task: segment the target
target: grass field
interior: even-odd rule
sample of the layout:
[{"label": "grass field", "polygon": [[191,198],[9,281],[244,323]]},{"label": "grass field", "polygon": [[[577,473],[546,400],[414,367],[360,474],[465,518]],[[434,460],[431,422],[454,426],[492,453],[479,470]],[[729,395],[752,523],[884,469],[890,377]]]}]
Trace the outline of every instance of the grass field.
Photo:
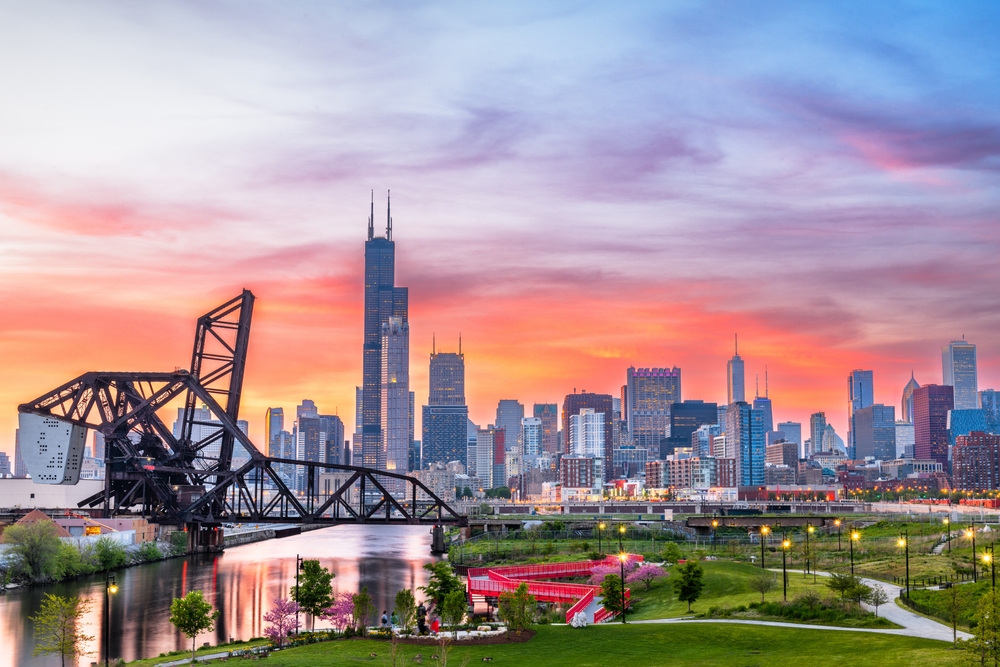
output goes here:
[{"label": "grass field", "polygon": [[[491,657],[491,664],[524,667],[609,667],[620,665],[655,667],[682,665],[696,667],[783,667],[790,664],[821,664],[825,667],[872,665],[883,667],[947,667],[960,664],[962,655],[947,643],[923,639],[864,633],[736,625],[732,624],[630,625],[608,624],[576,630],[565,626],[541,626],[532,641],[519,644],[453,647],[447,662],[452,665],[481,664],[484,657]],[[306,646],[273,654],[267,662],[274,667],[323,667],[327,665],[369,665],[390,666],[387,643],[368,640],[346,640]],[[439,651],[433,647],[402,645],[397,665],[413,665],[415,654],[422,653],[424,664],[436,665],[430,656]]]}]

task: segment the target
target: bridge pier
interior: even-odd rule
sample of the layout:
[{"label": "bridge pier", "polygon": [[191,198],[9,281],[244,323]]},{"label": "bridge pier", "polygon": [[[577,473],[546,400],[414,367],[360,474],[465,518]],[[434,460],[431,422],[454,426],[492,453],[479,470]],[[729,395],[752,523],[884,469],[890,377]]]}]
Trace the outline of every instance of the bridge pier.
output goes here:
[{"label": "bridge pier", "polygon": [[444,536],[444,529],[442,525],[436,523],[432,530],[432,545],[431,550],[432,554],[443,554],[447,552]]},{"label": "bridge pier", "polygon": [[224,547],[224,532],[221,523],[206,524],[202,523],[187,523],[185,526],[188,537],[187,548],[187,554],[206,553],[215,553],[222,552]]}]

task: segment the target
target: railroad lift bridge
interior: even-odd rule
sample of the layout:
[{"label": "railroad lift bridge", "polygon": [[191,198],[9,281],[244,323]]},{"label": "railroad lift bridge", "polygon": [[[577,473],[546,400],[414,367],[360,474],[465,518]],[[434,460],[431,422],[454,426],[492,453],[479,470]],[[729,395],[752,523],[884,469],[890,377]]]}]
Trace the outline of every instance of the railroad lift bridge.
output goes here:
[{"label": "railroad lift bridge", "polygon": [[[444,524],[466,525],[466,519],[417,479],[403,474],[357,466],[267,456],[258,449],[238,426],[238,418],[255,295],[248,290],[198,319],[190,369],[167,372],[88,372],[18,407],[23,459],[36,484],[76,484],[79,480],[88,429],[102,433],[105,444],[105,489],[79,502],[79,507],[103,508],[104,516],[138,515],[158,523],[172,524],[187,529],[189,552],[221,550],[224,523],[272,523],[312,525],[367,524],[432,525],[433,551],[444,552]],[[179,434],[168,428],[161,412],[176,405],[183,400]],[[237,444],[250,456],[234,459]],[[303,480],[303,489],[296,491],[294,479]]]}]

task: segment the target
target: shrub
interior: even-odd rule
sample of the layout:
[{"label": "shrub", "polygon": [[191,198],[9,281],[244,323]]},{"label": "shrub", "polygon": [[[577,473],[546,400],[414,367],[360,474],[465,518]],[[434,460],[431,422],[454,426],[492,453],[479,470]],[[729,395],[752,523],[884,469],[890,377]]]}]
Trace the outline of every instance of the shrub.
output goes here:
[{"label": "shrub", "polygon": [[155,561],[163,558],[163,554],[155,542],[146,542],[141,544],[137,552],[139,559],[143,562]]},{"label": "shrub", "polygon": [[33,581],[43,580],[58,574],[57,570],[61,544],[55,523],[49,520],[23,525],[15,524],[8,527],[3,534],[3,543],[11,545],[8,553],[14,556],[17,572]]},{"label": "shrub", "polygon": [[98,569],[102,571],[109,570],[116,570],[125,566],[128,559],[128,555],[124,546],[117,542],[107,537],[102,537],[96,543],[94,547],[94,553],[97,563]]}]

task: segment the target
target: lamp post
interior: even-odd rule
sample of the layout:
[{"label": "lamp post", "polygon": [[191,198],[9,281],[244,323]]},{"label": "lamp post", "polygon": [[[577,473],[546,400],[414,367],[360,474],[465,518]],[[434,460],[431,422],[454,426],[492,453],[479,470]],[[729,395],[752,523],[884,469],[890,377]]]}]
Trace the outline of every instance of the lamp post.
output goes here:
[{"label": "lamp post", "polygon": [[975,531],[975,530],[974,522],[966,532],[966,536],[971,539],[972,547],[972,561],[973,569],[974,583],[978,582],[977,566],[976,561]]},{"label": "lamp post", "polygon": [[621,586],[622,618],[622,623],[626,624],[626,595],[625,582],[624,565],[628,557],[626,553],[620,551],[619,557],[621,569]]},{"label": "lamp post", "polygon": [[908,545],[908,531],[904,531],[899,540],[899,546],[904,548],[906,568],[906,596],[908,599],[909,593],[909,585],[910,581],[909,570]]},{"label": "lamp post", "polygon": [[782,559],[783,581],[783,600],[787,603],[787,579],[786,558],[788,550],[791,544],[791,541],[787,539],[786,535],[783,532],[782,539]]},{"label": "lamp post", "polygon": [[761,553],[761,569],[763,570],[765,567],[765,543],[767,534],[770,532],[770,527],[766,525],[762,525],[760,529]]},{"label": "lamp post", "polygon": [[838,532],[838,551],[842,551],[841,536],[841,527],[842,521],[839,519],[834,519],[834,523],[837,528]]},{"label": "lamp post", "polygon": [[996,578],[995,575],[994,550],[994,545],[990,545],[990,547],[987,547],[981,557],[985,567],[990,566],[992,582],[992,590],[995,591]]},{"label": "lamp post", "polygon": [[950,524],[950,520],[947,516],[943,520],[944,525],[946,526],[947,534],[947,543],[949,555],[951,554],[951,543]]},{"label": "lamp post", "polygon": [[714,553],[716,546],[716,531],[719,523],[717,519],[713,517],[712,524],[711,522],[712,528],[712,550]]},{"label": "lamp post", "polygon": [[299,607],[298,603],[299,597],[299,575],[302,565],[303,560],[297,553],[296,558],[296,571],[295,575],[296,579],[295,589],[296,595],[296,625],[295,627],[297,636],[299,633]]},{"label": "lamp post", "polygon": [[860,533],[856,529],[852,529],[850,536],[850,552],[851,568],[851,572],[852,578],[854,575],[854,543],[860,539]]},{"label": "lamp post", "polygon": [[598,525],[599,549],[599,553],[603,554],[602,545],[602,533],[605,526],[605,522],[600,522]]},{"label": "lamp post", "polygon": [[626,526],[623,524],[619,526],[619,552],[624,554],[623,541],[623,537],[626,531]]},{"label": "lamp post", "polygon": [[807,523],[807,526],[805,540],[806,543],[805,548],[805,568],[803,572],[804,579],[810,570],[812,554],[810,548],[810,535],[814,532],[814,528],[811,523]]},{"label": "lamp post", "polygon": [[109,666],[110,642],[110,597],[118,592],[118,588],[115,576],[110,575],[110,572],[106,572],[105,600],[104,611],[105,655],[105,667]]}]

